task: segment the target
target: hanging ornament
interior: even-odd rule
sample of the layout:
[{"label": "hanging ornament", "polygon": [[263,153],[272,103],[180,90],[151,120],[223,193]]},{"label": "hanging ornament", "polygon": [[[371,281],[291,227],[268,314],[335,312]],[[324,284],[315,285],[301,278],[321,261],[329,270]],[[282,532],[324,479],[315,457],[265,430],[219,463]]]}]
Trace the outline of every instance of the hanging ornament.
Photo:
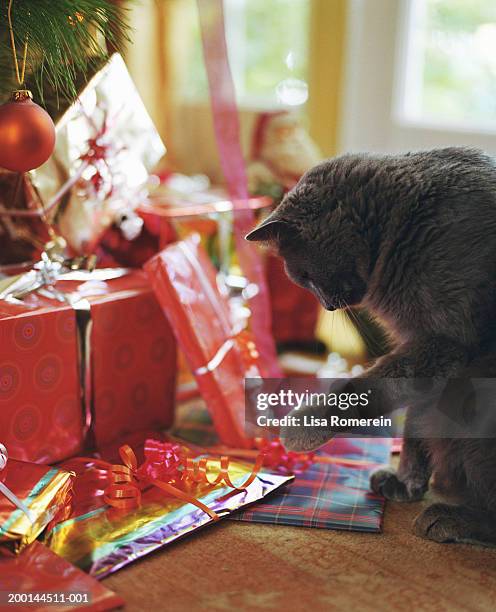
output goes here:
[{"label": "hanging ornament", "polygon": [[32,101],[32,93],[28,90],[19,90],[13,93],[10,101],[0,106],[0,167],[17,172],[24,172],[39,167],[49,158],[53,151],[55,143],[55,126],[47,112],[38,105]]},{"label": "hanging ornament", "polygon": [[33,102],[31,91],[22,88],[24,82],[28,44],[25,40],[21,71],[18,62],[11,17],[12,0],[9,1],[8,16],[10,38],[17,81],[21,88],[13,93],[9,102],[0,106],[0,167],[13,171],[22,173],[40,166],[50,157],[55,145],[55,126],[47,112],[38,105]]}]

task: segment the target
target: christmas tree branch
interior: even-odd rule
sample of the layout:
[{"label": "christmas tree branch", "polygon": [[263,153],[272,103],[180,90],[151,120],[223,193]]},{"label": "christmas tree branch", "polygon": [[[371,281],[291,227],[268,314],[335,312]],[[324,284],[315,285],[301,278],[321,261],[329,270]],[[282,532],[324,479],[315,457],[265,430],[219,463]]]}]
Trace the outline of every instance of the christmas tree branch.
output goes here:
[{"label": "christmas tree branch", "polygon": [[[102,63],[106,56],[105,41],[118,48],[122,40],[129,40],[129,26],[126,20],[126,11],[107,0],[13,0],[11,14],[13,35],[18,59],[21,64],[25,45],[27,40],[27,76],[30,83],[34,81],[37,95],[43,100],[45,87],[56,94],[72,100],[77,96],[77,85],[81,74],[93,73]],[[8,19],[9,0],[0,0],[0,95],[4,98],[9,91],[17,88],[15,64],[12,51]]]}]

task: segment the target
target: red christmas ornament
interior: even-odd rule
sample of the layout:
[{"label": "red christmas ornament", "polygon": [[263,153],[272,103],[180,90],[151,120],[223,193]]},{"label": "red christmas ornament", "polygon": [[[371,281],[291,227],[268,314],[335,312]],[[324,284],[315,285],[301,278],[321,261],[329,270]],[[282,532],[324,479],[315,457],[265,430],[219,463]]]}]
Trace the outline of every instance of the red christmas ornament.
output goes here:
[{"label": "red christmas ornament", "polygon": [[0,167],[16,172],[25,172],[41,166],[52,154],[55,144],[55,126],[49,114],[32,100],[32,93],[28,90],[19,90],[13,93],[10,101],[0,106]]}]

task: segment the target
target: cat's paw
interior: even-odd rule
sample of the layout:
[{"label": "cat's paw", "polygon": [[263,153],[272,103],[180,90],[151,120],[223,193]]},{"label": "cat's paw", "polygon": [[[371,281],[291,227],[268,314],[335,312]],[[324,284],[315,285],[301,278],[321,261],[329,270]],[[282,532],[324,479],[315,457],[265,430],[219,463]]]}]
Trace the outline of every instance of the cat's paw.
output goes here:
[{"label": "cat's paw", "polygon": [[464,542],[473,539],[470,526],[464,518],[459,515],[457,507],[441,503],[437,503],[430,506],[419,515],[414,521],[413,530],[415,535],[441,543],[454,542]]},{"label": "cat's paw", "polygon": [[380,469],[372,474],[370,481],[370,486],[373,492],[381,495],[387,499],[394,501],[409,502],[418,501],[422,499],[426,490],[426,486],[414,480],[400,480],[395,472],[390,469]]},{"label": "cat's paw", "polygon": [[282,443],[286,450],[297,452],[306,452],[315,450],[325,445],[333,437],[333,433],[329,431],[311,430],[307,431],[303,430],[297,430],[289,427],[290,431],[281,430],[280,438]]},{"label": "cat's paw", "polygon": [[311,418],[316,419],[325,419],[326,412],[324,408],[311,406],[298,410],[293,410],[289,415],[298,419],[300,424],[281,427],[279,434],[282,443],[287,450],[298,452],[312,451],[324,445],[333,437],[334,433],[328,426],[317,425],[305,426],[305,418],[308,423]]}]

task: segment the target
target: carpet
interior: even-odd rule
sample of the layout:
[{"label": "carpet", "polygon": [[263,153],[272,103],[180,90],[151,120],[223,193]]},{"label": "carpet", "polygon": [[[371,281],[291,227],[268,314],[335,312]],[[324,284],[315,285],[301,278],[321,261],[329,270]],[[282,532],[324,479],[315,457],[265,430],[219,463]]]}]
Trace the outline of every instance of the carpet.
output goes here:
[{"label": "carpet", "polygon": [[427,502],[407,504],[387,503],[383,534],[332,531],[307,528],[240,523],[226,521],[151,555],[106,579],[102,584],[114,590],[126,600],[126,611],[165,610],[172,612],[208,611],[219,612],[230,610],[312,612],[340,610],[379,611],[491,611],[496,609],[496,550],[460,545],[442,545],[417,539],[409,530],[413,518]]}]

